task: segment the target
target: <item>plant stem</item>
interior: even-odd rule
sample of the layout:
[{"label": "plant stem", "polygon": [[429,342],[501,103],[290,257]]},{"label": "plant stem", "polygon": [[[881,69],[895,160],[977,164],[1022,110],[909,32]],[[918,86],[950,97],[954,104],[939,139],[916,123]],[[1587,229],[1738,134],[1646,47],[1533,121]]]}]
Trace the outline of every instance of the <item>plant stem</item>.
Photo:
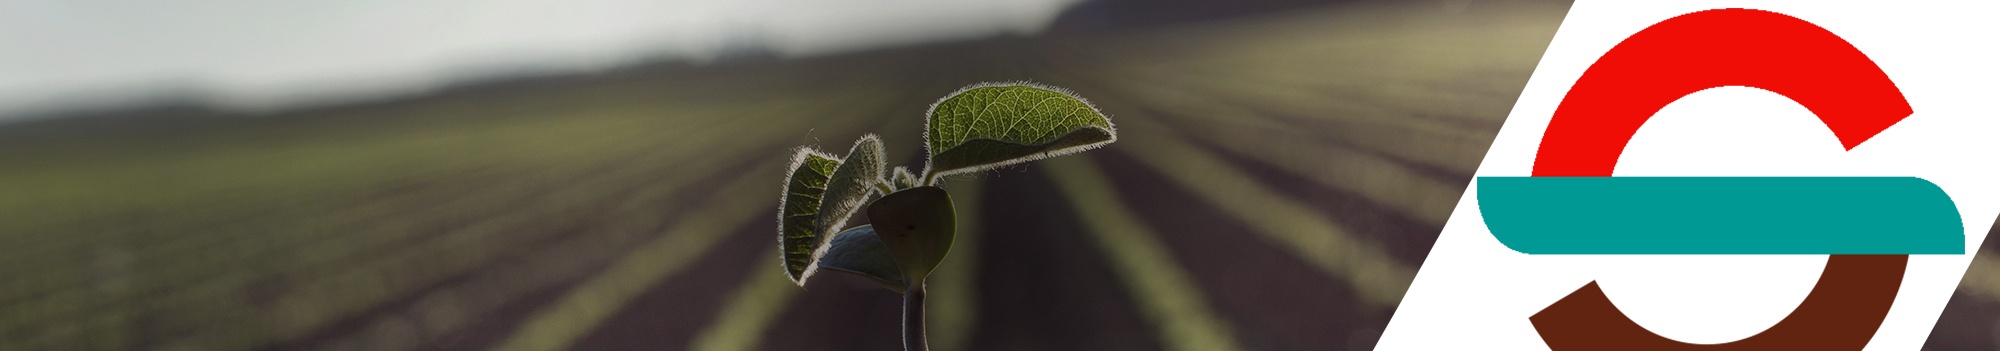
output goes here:
[{"label": "plant stem", "polygon": [[903,325],[904,351],[928,351],[927,338],[924,324],[924,302],[926,293],[923,282],[916,282],[909,287],[904,295],[904,310]]}]

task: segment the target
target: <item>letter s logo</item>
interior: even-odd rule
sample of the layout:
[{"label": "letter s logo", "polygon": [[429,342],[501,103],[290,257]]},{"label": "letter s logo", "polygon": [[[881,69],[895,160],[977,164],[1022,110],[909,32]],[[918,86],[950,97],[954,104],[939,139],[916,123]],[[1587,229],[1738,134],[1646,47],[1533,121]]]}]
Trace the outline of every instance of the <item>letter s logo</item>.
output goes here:
[{"label": "letter s logo", "polygon": [[1592,281],[1529,318],[1545,342],[1555,350],[1766,349],[1862,349],[1874,335],[1895,300],[1909,254],[1963,254],[1964,234],[1956,205],[1934,183],[1915,177],[1610,177],[1629,139],[1655,112],[1686,95],[1715,87],[1741,86],[1765,89],[1791,98],[1818,116],[1849,151],[1913,113],[1893,81],[1864,54],[1835,34],[1804,20],[1770,11],[1723,9],[1690,13],[1662,21],[1625,39],[1591,65],[1562,100],[1543,136],[1530,177],[1479,177],[1479,207],[1492,234],[1509,247],[1528,254],[1830,254],[1824,273],[1804,302],[1779,323],[1749,338],[1723,344],[1701,345],[1684,343],[1656,335],[1628,319]]}]

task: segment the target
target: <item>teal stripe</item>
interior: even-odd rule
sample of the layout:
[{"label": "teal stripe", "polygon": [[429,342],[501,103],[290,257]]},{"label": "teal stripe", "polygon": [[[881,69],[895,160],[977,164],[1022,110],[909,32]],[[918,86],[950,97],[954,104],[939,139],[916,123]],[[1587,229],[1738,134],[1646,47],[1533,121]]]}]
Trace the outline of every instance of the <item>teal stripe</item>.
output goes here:
[{"label": "teal stripe", "polygon": [[1491,233],[1510,249],[1529,254],[1964,254],[1963,224],[1950,197],[1932,182],[1914,177],[1477,177],[1477,195],[1482,216]]}]

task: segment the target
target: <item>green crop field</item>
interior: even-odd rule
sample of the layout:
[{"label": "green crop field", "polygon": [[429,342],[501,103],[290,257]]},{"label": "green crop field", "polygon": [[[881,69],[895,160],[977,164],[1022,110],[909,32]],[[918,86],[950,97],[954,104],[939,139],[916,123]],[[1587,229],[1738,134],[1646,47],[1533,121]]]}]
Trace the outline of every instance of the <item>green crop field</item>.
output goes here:
[{"label": "green crop field", "polygon": [[[986,40],[801,59],[645,68],[478,86],[404,100],[264,115],[216,115],[200,123],[113,128],[71,127],[0,140],[0,350],[97,349],[226,350],[253,349],[685,349],[718,350],[895,349],[899,343],[897,296],[859,278],[821,278],[802,290],[785,280],[776,254],[775,212],[788,150],[801,143],[839,151],[864,132],[882,135],[894,165],[920,161],[922,116],[929,103],[961,86],[984,81],[1030,80],[1070,88],[1113,117],[1122,140],[1099,151],[949,181],[962,215],[959,244],[932,281],[931,340],[939,350],[1022,349],[1320,350],[1372,347],[1569,6],[1565,3],[1499,2],[1465,6],[1365,2],[1299,12],[1098,34]],[[2000,267],[1989,244],[1946,316],[1990,328],[2000,305]]]}]

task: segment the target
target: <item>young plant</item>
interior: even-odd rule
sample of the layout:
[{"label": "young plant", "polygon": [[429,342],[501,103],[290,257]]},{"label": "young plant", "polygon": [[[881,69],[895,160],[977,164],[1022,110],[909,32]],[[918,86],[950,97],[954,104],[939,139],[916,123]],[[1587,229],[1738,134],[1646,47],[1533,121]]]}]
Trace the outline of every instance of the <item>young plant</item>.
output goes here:
[{"label": "young plant", "polygon": [[[1090,149],[1116,141],[1115,130],[1109,119],[1086,101],[1062,89],[1026,83],[989,83],[970,86],[946,96],[931,106],[926,121],[925,139],[928,157],[922,174],[915,174],[900,166],[887,172],[881,140],[872,133],[859,139],[843,158],[802,147],[793,156],[779,210],[779,242],[787,275],[800,287],[821,268],[864,276],[904,296],[903,336],[906,351],[927,350],[923,318],[926,278],[948,253],[954,237],[955,215],[949,194],[937,185],[946,176],[971,173]],[[870,224],[843,229],[847,218],[865,204]],[[867,200],[878,191],[884,195],[871,203]]]}]

